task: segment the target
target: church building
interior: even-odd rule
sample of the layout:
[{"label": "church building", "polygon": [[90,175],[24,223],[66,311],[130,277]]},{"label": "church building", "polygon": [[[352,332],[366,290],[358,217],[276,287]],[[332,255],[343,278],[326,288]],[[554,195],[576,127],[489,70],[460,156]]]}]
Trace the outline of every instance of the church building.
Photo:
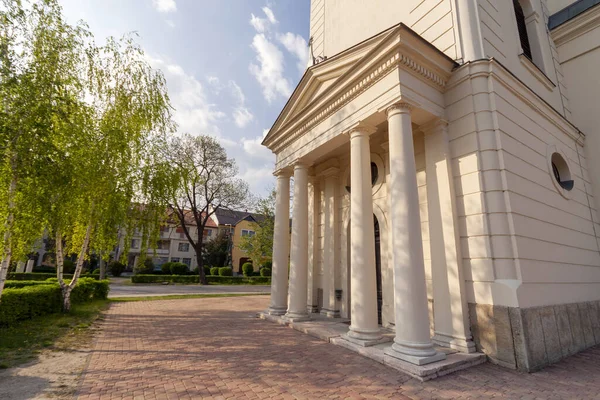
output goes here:
[{"label": "church building", "polygon": [[[600,65],[600,0],[311,0],[309,67],[263,142],[276,156],[277,193],[270,314],[295,322],[318,317],[350,319],[346,340],[365,346],[380,344],[385,331],[395,333],[385,355],[416,365],[432,365],[447,357],[439,348],[450,348],[463,353],[484,353],[492,363],[532,372],[600,342]],[[290,205],[290,179],[293,183],[293,201]]]}]

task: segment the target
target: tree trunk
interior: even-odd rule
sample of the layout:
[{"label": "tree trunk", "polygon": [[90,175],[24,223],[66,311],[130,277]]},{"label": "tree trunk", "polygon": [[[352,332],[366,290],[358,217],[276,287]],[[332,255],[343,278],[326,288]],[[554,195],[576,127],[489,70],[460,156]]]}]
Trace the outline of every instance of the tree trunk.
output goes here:
[{"label": "tree trunk", "polygon": [[62,239],[57,232],[56,252],[58,280],[62,290],[63,298],[63,312],[67,313],[70,311],[71,305],[70,297],[72,290],[75,286],[81,273],[86,252],[89,245],[92,227],[91,222],[87,228],[83,244],[77,260],[75,271],[72,279],[68,286],[65,284],[63,278],[63,265],[64,259],[62,251]]},{"label": "tree trunk", "polygon": [[12,178],[9,186],[8,197],[8,215],[5,224],[5,231],[3,240],[4,252],[4,257],[0,265],[0,296],[1,296],[5,283],[12,255],[12,228],[14,221],[14,216],[13,212],[14,206],[14,197],[16,190],[17,183],[16,170],[16,158],[14,155],[11,159]]},{"label": "tree trunk", "polygon": [[203,244],[202,243],[202,238],[200,238],[198,243],[195,247],[195,249],[197,260],[198,265],[199,281],[200,284],[206,285],[208,284],[206,276],[204,270],[202,251]]},{"label": "tree trunk", "polygon": [[99,275],[100,280],[104,280],[106,277],[106,264],[103,258],[101,257],[99,262],[100,276]]}]

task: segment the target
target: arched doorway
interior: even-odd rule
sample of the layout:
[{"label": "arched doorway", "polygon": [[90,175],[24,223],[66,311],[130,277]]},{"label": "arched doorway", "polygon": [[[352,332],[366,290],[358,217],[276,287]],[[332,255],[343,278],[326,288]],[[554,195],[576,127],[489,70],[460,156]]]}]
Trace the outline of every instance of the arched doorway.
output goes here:
[{"label": "arched doorway", "polygon": [[[383,291],[382,273],[381,252],[381,235],[379,222],[376,216],[373,214],[375,250],[375,267],[377,290],[377,308],[378,324],[382,326]],[[350,270],[351,266],[351,254],[350,250],[351,236],[351,227],[349,222],[347,225],[347,252],[348,268],[347,279],[348,301],[348,309],[350,309],[351,287],[351,274]]]}]

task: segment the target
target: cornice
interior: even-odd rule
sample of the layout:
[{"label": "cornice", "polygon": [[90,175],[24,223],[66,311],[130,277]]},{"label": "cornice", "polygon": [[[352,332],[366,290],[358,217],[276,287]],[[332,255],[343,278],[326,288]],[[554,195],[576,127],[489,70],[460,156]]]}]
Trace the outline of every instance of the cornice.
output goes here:
[{"label": "cornice", "polygon": [[562,45],[590,31],[591,30],[600,26],[600,6],[594,6],[593,8],[560,25],[551,31],[551,35],[557,47]]},{"label": "cornice", "polygon": [[[401,26],[387,36],[372,50],[362,56],[351,69],[338,78],[337,82],[311,101],[312,109],[306,108],[300,113],[276,128],[277,132],[264,140],[263,144],[277,153],[281,149],[298,138],[333,114],[385,77],[396,68],[402,68],[408,70],[425,82],[439,90],[443,91],[451,74],[450,67],[445,66],[449,71],[444,71],[444,63],[448,64],[447,60],[439,60],[440,64],[436,65],[435,59],[440,57],[439,50],[425,47],[419,42],[420,37],[404,26]],[[336,60],[332,58],[327,63],[332,63]],[[357,75],[361,68],[366,70]],[[368,63],[375,63],[371,67]],[[290,109],[295,108],[291,104]]]}]

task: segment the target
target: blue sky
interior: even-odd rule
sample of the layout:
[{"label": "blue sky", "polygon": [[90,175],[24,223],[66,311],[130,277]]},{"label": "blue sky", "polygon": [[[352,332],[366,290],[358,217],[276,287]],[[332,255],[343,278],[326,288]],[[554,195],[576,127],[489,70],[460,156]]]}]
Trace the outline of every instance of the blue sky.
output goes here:
[{"label": "blue sky", "polygon": [[265,133],[269,129],[301,77],[307,62],[308,48],[310,1],[305,0],[60,0],[67,18],[72,24],[81,19],[87,22],[99,43],[109,36],[119,36],[136,31],[150,63],[156,68],[161,69],[166,77],[179,131],[194,134],[209,134],[218,137],[230,156],[236,158],[240,171],[240,176],[246,180],[255,194],[264,196],[275,181],[272,176],[275,156],[260,144]]}]

